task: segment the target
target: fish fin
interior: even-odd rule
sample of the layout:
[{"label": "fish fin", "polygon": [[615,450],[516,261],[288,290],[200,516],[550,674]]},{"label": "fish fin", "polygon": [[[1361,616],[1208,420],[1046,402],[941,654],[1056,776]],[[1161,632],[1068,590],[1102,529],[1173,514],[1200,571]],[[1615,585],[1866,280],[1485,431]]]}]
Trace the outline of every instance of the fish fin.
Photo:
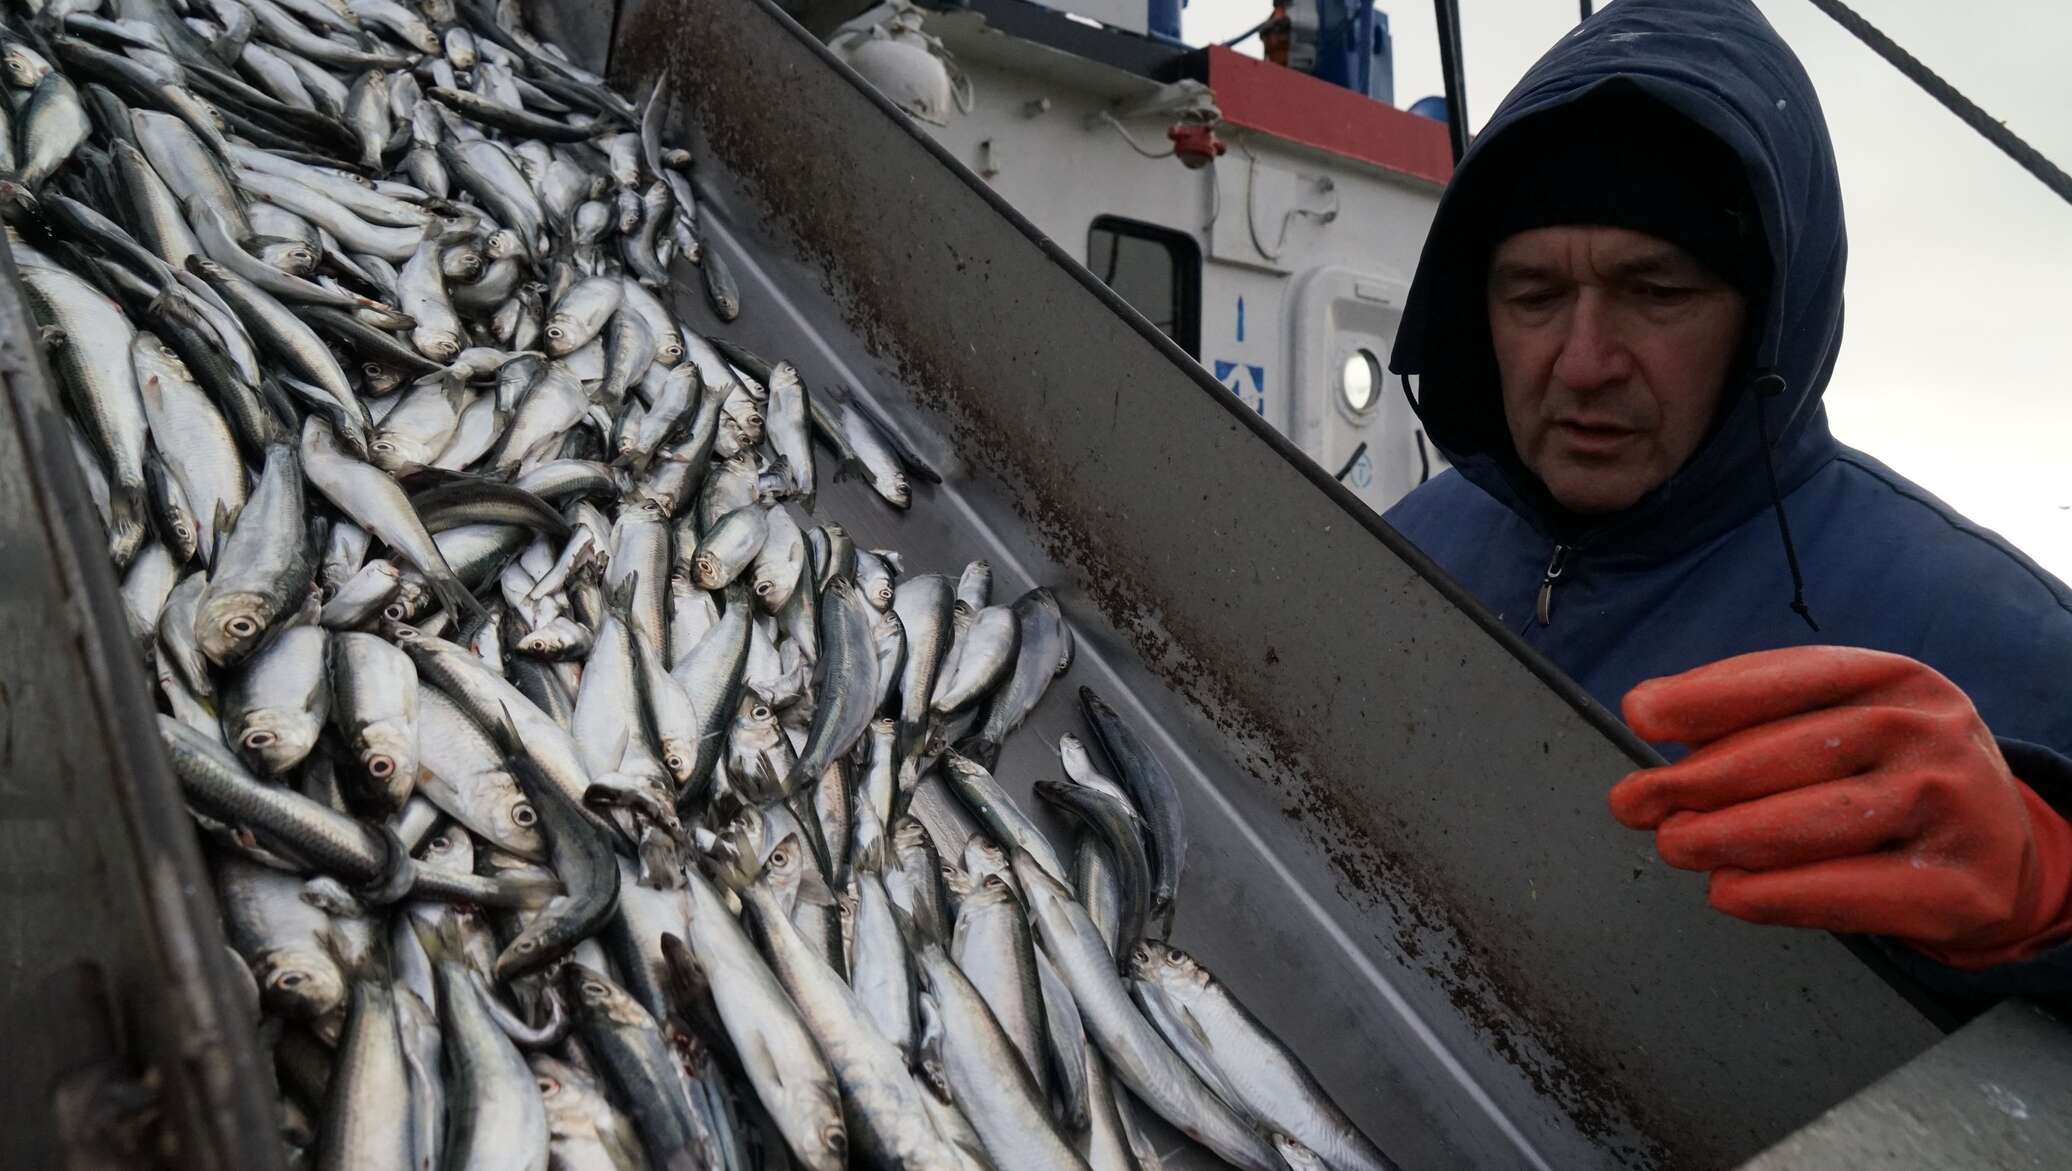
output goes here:
[{"label": "fish fin", "polygon": [[607,591],[606,602],[608,608],[630,631],[633,627],[632,618],[632,604],[637,592],[640,576],[638,570],[630,570],[618,583]]},{"label": "fish fin", "polygon": [[507,753],[515,753],[523,750],[523,739],[515,719],[507,703],[499,700],[497,715],[491,720],[492,726],[487,729],[498,742],[500,747]]},{"label": "fish fin", "polygon": [[209,552],[206,563],[213,567],[218,565],[235,519],[225,503],[220,497],[216,503],[212,519],[213,546]]},{"label": "fish fin", "polygon": [[1206,1032],[1190,1008],[1168,998],[1169,1018],[1182,1029],[1204,1053],[1214,1054],[1214,1048]]},{"label": "fish fin", "polygon": [[939,1008],[933,993],[919,990],[916,1001],[920,1026],[915,1052],[916,1071],[934,1094],[944,1103],[951,1103],[952,1099],[942,1052],[944,1032]]}]

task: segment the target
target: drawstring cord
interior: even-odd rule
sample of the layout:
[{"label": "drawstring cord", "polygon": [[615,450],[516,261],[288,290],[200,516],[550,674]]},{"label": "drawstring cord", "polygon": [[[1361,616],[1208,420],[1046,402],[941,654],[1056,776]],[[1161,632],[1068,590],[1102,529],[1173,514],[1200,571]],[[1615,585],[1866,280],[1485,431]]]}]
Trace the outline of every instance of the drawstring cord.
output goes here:
[{"label": "drawstring cord", "polygon": [[1754,381],[1755,404],[1764,465],[1771,501],[1783,544],[1793,588],[1793,597],[1789,608],[1801,617],[1812,631],[1819,632],[1820,628],[1811,614],[1804,595],[1804,582],[1775,473],[1765,403],[1787,389],[1784,379],[1774,372],[1765,372]]},{"label": "drawstring cord", "polygon": [[[1805,599],[1804,581],[1775,472],[1766,403],[1786,390],[1785,380],[1774,372],[1766,372],[1755,379],[1753,386],[1760,442],[1768,490],[1782,541],[1793,590],[1790,609],[1802,619],[1814,633],[1821,630]],[[1419,400],[1407,375],[1398,374],[1400,385],[1413,410],[1419,407]]]}]

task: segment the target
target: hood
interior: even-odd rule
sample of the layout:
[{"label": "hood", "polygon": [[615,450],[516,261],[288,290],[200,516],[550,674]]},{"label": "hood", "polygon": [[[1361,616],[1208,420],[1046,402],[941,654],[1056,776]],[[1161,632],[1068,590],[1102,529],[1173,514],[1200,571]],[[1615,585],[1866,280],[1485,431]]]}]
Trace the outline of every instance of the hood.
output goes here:
[{"label": "hood", "polygon": [[[1616,0],[1553,46],[1508,95],[1459,165],[1439,205],[1408,298],[1390,369],[1417,378],[1414,406],[1432,439],[1462,473],[1548,536],[1613,558],[1670,556],[1729,530],[1772,502],[1762,434],[1767,430],[1778,492],[1789,493],[1835,451],[1820,401],[1840,347],[1846,245],[1841,197],[1831,141],[1812,84],[1795,55],[1748,0]],[[1711,435],[1671,479],[1619,514],[1582,521],[1563,512],[1518,460],[1505,430],[1482,298],[1487,244],[1477,219],[1477,182],[1493,171],[1491,151],[1509,135],[1532,132],[1529,120],[1585,98],[1626,94],[1655,101],[1726,145],[1742,165],[1770,255],[1767,294],[1751,301],[1751,329],[1740,368]]]}]

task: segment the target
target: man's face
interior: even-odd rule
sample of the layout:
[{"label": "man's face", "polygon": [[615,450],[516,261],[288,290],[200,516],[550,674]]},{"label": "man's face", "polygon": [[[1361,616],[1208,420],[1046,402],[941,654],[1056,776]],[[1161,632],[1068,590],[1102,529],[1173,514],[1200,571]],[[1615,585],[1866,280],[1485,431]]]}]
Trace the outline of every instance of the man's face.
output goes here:
[{"label": "man's face", "polygon": [[1744,297],[1689,254],[1666,241],[1626,229],[1560,225],[1527,231],[1506,238],[1493,257],[1485,296],[1508,428],[1518,455],[1563,507],[1581,514],[1603,514],[1626,509],[1677,471],[1701,443],[1712,421],[1740,340],[1745,314]]}]

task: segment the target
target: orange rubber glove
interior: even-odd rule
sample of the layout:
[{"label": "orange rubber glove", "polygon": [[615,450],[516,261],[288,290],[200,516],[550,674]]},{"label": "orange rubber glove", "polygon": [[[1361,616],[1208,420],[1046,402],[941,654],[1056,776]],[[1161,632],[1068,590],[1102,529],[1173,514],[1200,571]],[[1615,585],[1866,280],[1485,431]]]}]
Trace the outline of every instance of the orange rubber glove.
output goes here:
[{"label": "orange rubber glove", "polygon": [[1687,743],[1694,751],[1679,763],[1629,774],[1609,792],[1613,816],[1629,827],[1655,830],[1657,854],[1672,867],[1712,872],[1708,898],[1713,908],[1751,922],[1891,936],[1949,967],[1976,969],[2026,958],[2072,933],[2072,826],[2010,773],[1993,738],[1966,695],[1932,668],[1906,657],[1856,648],[1815,646],[1742,655],[1634,687],[1622,700],[1624,719],[1644,740]]}]

